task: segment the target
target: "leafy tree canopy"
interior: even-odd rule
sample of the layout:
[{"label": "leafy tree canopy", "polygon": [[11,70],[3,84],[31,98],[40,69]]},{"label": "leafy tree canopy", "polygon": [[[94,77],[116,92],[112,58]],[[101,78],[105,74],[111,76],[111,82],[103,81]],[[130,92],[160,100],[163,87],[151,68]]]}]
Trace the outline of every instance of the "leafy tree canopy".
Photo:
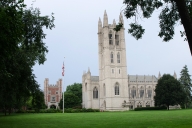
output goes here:
[{"label": "leafy tree canopy", "polygon": [[[142,26],[138,21],[137,19],[140,18],[150,18],[155,9],[161,9],[161,11],[159,15],[159,23],[160,31],[158,35],[159,36],[164,39],[162,40],[164,41],[168,41],[172,39],[175,33],[174,28],[177,23],[180,23],[184,28],[184,32],[181,32],[181,36],[185,35],[189,45],[191,53],[192,54],[192,4],[192,0],[124,0],[123,4],[125,4],[124,14],[127,19],[129,19],[133,17],[136,19],[134,23],[130,23],[130,29],[128,29],[128,33],[129,33],[137,39],[141,39],[143,34],[144,34],[145,30]],[[121,23],[115,27],[114,31],[118,31],[123,27]]]},{"label": "leafy tree canopy", "polygon": [[10,1],[12,0],[1,0],[0,3],[0,45],[0,49],[1,53],[0,56],[0,95],[0,107],[5,110],[10,109],[17,107],[18,108],[25,104],[28,98],[32,95],[38,97],[39,87],[35,79],[35,75],[32,73],[33,71],[32,67],[37,63],[42,64],[45,62],[46,58],[45,56],[48,51],[47,47],[43,40],[46,36],[42,29],[45,27],[51,30],[54,26],[54,18],[52,13],[51,18],[47,16],[41,16],[40,10],[32,8],[27,9],[25,3],[24,5],[24,0]]},{"label": "leafy tree canopy", "polygon": [[79,101],[77,102],[81,103],[82,101],[82,84],[78,83],[74,83],[73,85],[68,85],[66,89],[66,92],[71,93],[72,93],[78,97],[79,99]]},{"label": "leafy tree canopy", "polygon": [[154,95],[155,105],[157,106],[166,105],[169,110],[169,105],[174,105],[183,104],[184,101],[182,100],[185,98],[185,94],[183,89],[182,86],[181,86],[179,81],[172,76],[168,74],[164,74],[158,81],[158,83],[155,90],[155,97]]}]

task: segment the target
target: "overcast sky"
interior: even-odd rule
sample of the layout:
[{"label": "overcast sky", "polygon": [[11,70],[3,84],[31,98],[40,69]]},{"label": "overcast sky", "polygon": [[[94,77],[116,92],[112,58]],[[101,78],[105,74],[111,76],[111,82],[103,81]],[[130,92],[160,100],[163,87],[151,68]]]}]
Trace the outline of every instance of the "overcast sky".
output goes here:
[{"label": "overcast sky", "polygon": [[[49,51],[47,55],[47,61],[42,65],[35,64],[34,69],[34,73],[37,77],[36,79],[43,90],[44,79],[49,77],[49,84],[56,84],[56,81],[61,77],[64,81],[64,86],[70,85],[74,83],[81,83],[83,71],[87,71],[88,67],[90,67],[91,75],[98,76],[98,38],[97,33],[99,16],[103,22],[104,9],[107,11],[109,25],[112,24],[114,18],[118,22],[120,11],[124,8],[123,1],[117,0],[45,0],[37,0],[33,3],[33,7],[40,8],[42,15],[49,15],[53,12],[55,17],[55,21],[54,23],[56,27],[52,30],[43,29],[47,35],[44,41],[48,47]],[[174,70],[179,78],[180,76],[180,71],[186,64],[192,76],[192,59],[188,44],[180,35],[179,31],[184,29],[178,23],[176,26],[174,39],[168,42],[163,42],[161,38],[157,36],[160,29],[159,26],[158,16],[161,10],[154,12],[153,16],[149,19],[143,19],[139,20],[146,30],[143,39],[137,40],[126,32],[129,27],[129,24],[135,20],[127,20],[124,16],[125,32],[127,67],[127,72],[131,75],[153,75],[158,76],[159,70],[161,74],[168,73],[173,75]],[[65,77],[61,76],[63,60],[65,64]],[[28,7],[32,7],[32,0],[24,0]]]}]

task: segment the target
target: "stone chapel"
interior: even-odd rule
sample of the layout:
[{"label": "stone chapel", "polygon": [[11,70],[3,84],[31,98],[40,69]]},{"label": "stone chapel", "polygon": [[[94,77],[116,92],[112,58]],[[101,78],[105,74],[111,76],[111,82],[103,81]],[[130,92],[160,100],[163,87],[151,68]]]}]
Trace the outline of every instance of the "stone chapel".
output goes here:
[{"label": "stone chapel", "polygon": [[[82,79],[82,108],[91,108],[96,109],[113,111],[122,110],[128,110],[133,109],[137,107],[147,107],[154,106],[154,101],[153,96],[154,98],[155,92],[154,91],[158,80],[161,76],[160,72],[157,78],[155,75],[127,75],[126,46],[125,39],[124,28],[117,32],[112,29],[116,27],[116,23],[114,19],[112,24],[108,24],[108,16],[105,10],[102,24],[100,17],[98,23],[98,44],[99,66],[99,76],[92,76],[89,68],[87,72],[83,72]],[[124,23],[122,13],[119,17],[119,22]],[[176,73],[174,73],[174,77],[177,78]]]}]

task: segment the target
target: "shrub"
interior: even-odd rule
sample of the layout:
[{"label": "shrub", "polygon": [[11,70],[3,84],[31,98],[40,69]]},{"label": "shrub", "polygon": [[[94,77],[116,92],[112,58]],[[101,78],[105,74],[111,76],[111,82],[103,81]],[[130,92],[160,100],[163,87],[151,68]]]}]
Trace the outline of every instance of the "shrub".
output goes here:
[{"label": "shrub", "polygon": [[[17,113],[61,113],[64,111],[61,109],[62,110],[58,109],[35,109],[33,110],[29,110],[25,111],[21,110],[18,110]],[[88,112],[100,112],[99,109],[93,109],[89,108],[89,109],[84,108],[80,109],[66,108],[64,110],[65,113],[73,113]]]},{"label": "shrub", "polygon": [[98,109],[94,109],[94,112],[100,112],[100,110]]},{"label": "shrub", "polygon": [[47,109],[47,113],[56,113],[60,112],[60,110],[54,109]]},{"label": "shrub", "polygon": [[82,106],[76,106],[74,107],[72,108],[74,109],[82,109]]},{"label": "shrub", "polygon": [[90,108],[89,109],[88,107],[87,112],[94,112],[94,110]]},{"label": "shrub", "polygon": [[87,109],[86,108],[82,108],[82,112],[87,112]]},{"label": "shrub", "polygon": [[81,112],[81,109],[73,109],[72,108],[71,113],[77,113]]},{"label": "shrub", "polygon": [[168,108],[164,106],[160,106],[162,107],[144,107],[136,108],[133,110],[137,111],[148,110],[166,110]]},{"label": "shrub", "polygon": [[15,113],[25,113],[27,112],[23,110],[19,110]]},{"label": "shrub", "polygon": [[38,112],[41,113],[47,113],[47,110],[46,109],[42,109]]},{"label": "shrub", "polygon": [[33,110],[27,110],[27,113],[35,113],[37,111]]}]

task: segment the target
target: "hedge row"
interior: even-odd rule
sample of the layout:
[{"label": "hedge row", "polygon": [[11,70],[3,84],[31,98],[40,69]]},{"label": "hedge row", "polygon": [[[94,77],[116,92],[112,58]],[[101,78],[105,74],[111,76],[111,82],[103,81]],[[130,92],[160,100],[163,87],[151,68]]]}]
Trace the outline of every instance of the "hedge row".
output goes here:
[{"label": "hedge row", "polygon": [[[24,111],[22,110],[17,111],[17,113],[62,113],[63,111],[63,110],[55,109],[43,109],[39,110],[28,110]],[[92,108],[87,109],[83,108],[84,109],[77,109],[67,108],[69,109],[64,109],[65,114],[66,113],[73,113],[88,112],[99,112],[99,109],[90,109]]]},{"label": "hedge row", "polygon": [[133,110],[137,111],[148,110],[166,110],[168,108],[164,106],[160,107],[144,107],[136,108]]}]

